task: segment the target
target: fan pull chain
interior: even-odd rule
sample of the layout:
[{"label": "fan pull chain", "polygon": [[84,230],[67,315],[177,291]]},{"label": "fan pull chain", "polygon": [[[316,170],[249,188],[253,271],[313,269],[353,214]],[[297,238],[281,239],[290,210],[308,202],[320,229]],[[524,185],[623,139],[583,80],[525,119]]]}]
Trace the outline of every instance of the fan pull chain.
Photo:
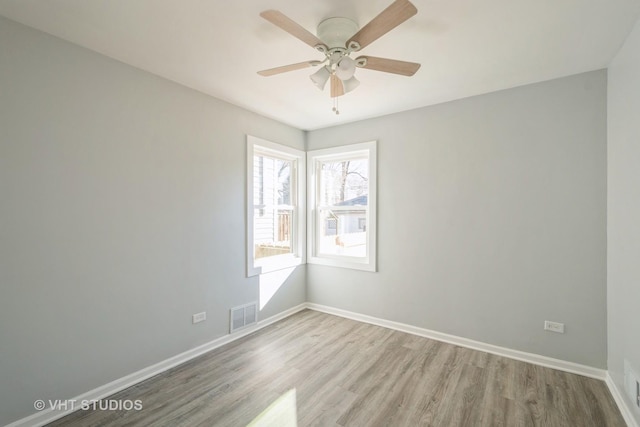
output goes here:
[{"label": "fan pull chain", "polygon": [[333,106],[332,111],[334,111],[336,115],[340,115],[338,101],[338,97],[334,97],[333,100]]}]

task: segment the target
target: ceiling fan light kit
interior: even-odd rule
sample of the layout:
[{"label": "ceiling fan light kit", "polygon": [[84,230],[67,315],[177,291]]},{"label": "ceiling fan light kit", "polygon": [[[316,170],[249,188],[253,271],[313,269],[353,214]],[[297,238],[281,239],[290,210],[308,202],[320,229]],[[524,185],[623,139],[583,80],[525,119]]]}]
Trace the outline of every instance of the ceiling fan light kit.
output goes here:
[{"label": "ceiling fan light kit", "polygon": [[316,86],[321,90],[323,90],[331,74],[329,70],[325,65],[316,72],[310,76],[310,78]]},{"label": "ceiling fan light kit", "polygon": [[356,68],[356,63],[350,56],[345,56],[337,62],[335,68],[335,72],[338,78],[339,78],[343,81],[349,80],[354,76]]},{"label": "ceiling fan light kit", "polygon": [[354,76],[347,80],[343,81],[344,91],[346,93],[350,92],[359,86],[360,82]]},{"label": "ceiling fan light kit", "polygon": [[421,64],[382,58],[363,56],[353,59],[350,55],[373,42],[417,13],[415,6],[407,0],[396,0],[360,30],[354,21],[343,17],[328,18],[320,23],[317,28],[317,37],[277,10],[269,10],[262,12],[260,16],[312,47],[325,56],[324,60],[320,61],[315,60],[263,70],[257,73],[263,76],[270,76],[286,72],[314,66],[322,67],[309,77],[317,88],[323,91],[328,80],[330,83],[330,95],[333,99],[333,111],[339,115],[338,98],[355,89],[360,83],[355,77],[356,67],[408,76],[413,76]]}]

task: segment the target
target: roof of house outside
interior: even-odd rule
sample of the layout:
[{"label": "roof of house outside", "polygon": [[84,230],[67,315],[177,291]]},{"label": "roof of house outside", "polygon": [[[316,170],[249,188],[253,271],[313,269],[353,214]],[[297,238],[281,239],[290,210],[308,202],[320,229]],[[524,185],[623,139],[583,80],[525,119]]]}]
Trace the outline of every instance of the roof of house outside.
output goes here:
[{"label": "roof of house outside", "polygon": [[368,202],[368,195],[366,194],[335,204],[335,206],[367,206]]}]

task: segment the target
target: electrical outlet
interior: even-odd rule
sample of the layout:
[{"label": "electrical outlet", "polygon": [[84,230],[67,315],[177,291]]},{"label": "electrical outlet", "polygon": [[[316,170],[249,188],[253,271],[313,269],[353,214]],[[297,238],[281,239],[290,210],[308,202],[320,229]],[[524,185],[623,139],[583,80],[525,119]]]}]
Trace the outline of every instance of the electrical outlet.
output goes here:
[{"label": "electrical outlet", "polygon": [[562,323],[555,322],[549,321],[545,321],[544,324],[544,329],[553,332],[560,333],[564,333],[564,324]]},{"label": "electrical outlet", "polygon": [[206,312],[203,312],[195,314],[192,317],[192,323],[194,324],[202,322],[206,320]]}]

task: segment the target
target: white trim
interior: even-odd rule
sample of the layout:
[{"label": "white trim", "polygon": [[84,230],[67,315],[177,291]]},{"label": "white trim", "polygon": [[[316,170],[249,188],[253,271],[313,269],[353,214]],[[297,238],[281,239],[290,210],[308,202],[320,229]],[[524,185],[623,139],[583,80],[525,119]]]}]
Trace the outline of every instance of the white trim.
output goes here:
[{"label": "white trim", "polygon": [[[248,277],[292,267],[306,263],[306,246],[305,242],[306,210],[306,155],[304,151],[262,139],[248,134],[246,140],[247,145],[246,174],[246,210],[245,214],[246,228],[246,273]],[[293,162],[294,166],[291,172],[293,185],[291,195],[295,202],[292,208],[294,223],[292,227],[293,238],[292,242],[293,248],[293,253],[265,258],[256,263],[254,259],[254,211],[256,207],[253,203],[253,158],[256,153],[274,157]]]},{"label": "white trim", "polygon": [[[212,350],[243,337],[303,310],[309,309],[391,329],[505,357],[605,381],[626,422],[629,427],[639,427],[629,406],[607,371],[575,363],[502,347],[401,323],[313,303],[303,303],[261,321],[252,326],[234,333],[226,335],[116,380],[87,392],[70,400],[80,401],[102,399],[170,369]],[[41,427],[75,411],[74,410],[56,411],[47,409],[16,421],[4,427]]]},{"label": "white trim", "polygon": [[[366,142],[311,151],[307,151],[307,263],[354,269],[372,272],[377,272],[377,152],[377,141]],[[340,161],[355,158],[361,158],[367,156],[369,169],[369,181],[368,204],[366,211],[368,227],[366,231],[367,241],[367,255],[363,257],[353,257],[349,256],[317,254],[318,250],[317,245],[318,211],[324,207],[317,205],[318,184],[317,179],[316,161]],[[350,209],[360,209],[365,208],[356,206]],[[348,210],[339,207],[337,210]]]},{"label": "white trim", "polygon": [[567,372],[581,375],[601,380],[605,380],[607,374],[606,370],[601,369],[549,357],[498,346],[414,326],[378,318],[349,311],[313,303],[306,303],[309,309],[387,328],[452,344],[501,356]]},{"label": "white trim", "polygon": [[632,407],[628,403],[627,399],[624,398],[624,392],[619,389],[616,385],[609,373],[607,371],[606,375],[605,382],[617,405],[620,410],[625,421],[628,427],[640,427],[640,426],[636,421],[633,412]]},{"label": "white trim", "polygon": [[[307,308],[305,302],[261,321],[232,334],[228,334],[204,344],[152,365],[89,391],[69,400],[80,402],[84,400],[100,400],[152,377],[204,354],[208,352],[252,333]],[[46,409],[6,425],[5,427],[37,427],[44,426],[81,408],[77,405],[76,409],[58,410]]]}]

